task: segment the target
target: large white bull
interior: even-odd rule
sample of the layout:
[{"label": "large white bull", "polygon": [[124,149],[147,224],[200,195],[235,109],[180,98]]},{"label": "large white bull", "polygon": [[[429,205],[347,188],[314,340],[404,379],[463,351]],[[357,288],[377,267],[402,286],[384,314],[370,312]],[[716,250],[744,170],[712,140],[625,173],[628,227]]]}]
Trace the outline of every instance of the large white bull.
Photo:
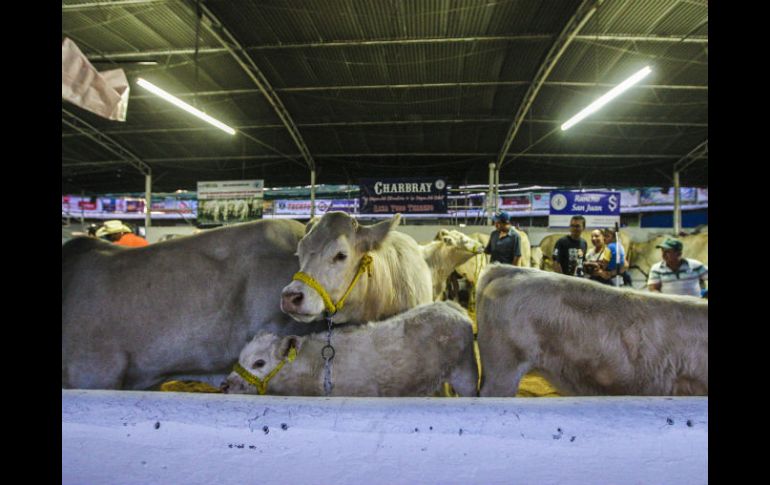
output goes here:
[{"label": "large white bull", "polygon": [[227,374],[245,342],[260,329],[282,334],[300,332],[309,326],[293,322],[280,311],[279,302],[282,285],[298,268],[295,251],[304,230],[303,224],[288,220],[266,220],[217,229],[140,248],[128,249],[91,238],[77,238],[62,246],[62,386],[66,388],[146,389],[171,376],[195,374]]},{"label": "large white bull", "polygon": [[281,309],[299,322],[310,322],[322,318],[325,311],[334,313],[334,323],[377,321],[432,301],[432,283],[430,271],[415,240],[403,233],[393,230],[400,222],[400,215],[371,226],[363,226],[346,213],[334,211],[325,214],[300,241],[297,252],[301,272],[282,290]]},{"label": "large white bull", "polygon": [[540,373],[564,395],[708,395],[708,303],[702,299],[655,294],[616,288],[587,280],[534,269],[518,268],[507,265],[491,265],[483,273],[478,287],[477,300],[478,343],[482,365],[483,382],[480,390],[481,396],[514,396],[522,376],[531,370]]},{"label": "large white bull", "polygon": [[[438,302],[420,306],[380,322],[358,325],[343,325],[335,332],[334,383],[330,396],[431,396],[440,391],[444,382],[448,382],[462,397],[475,396],[478,374],[473,347],[472,323],[465,311],[453,302]],[[322,332],[303,336],[280,336],[266,333],[257,335],[241,352],[237,369],[231,373],[223,387],[226,392],[234,393],[317,396],[325,395],[321,350],[326,344],[326,333]]]}]

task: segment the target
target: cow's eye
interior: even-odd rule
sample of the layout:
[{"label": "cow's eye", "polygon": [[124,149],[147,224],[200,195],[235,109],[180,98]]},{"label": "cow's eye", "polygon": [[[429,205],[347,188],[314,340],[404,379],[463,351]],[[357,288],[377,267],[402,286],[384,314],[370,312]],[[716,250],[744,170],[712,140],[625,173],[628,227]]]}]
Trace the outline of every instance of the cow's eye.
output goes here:
[{"label": "cow's eye", "polygon": [[265,364],[265,361],[261,359],[259,360],[258,360],[252,365],[252,369],[262,368]]},{"label": "cow's eye", "polygon": [[344,261],[347,257],[347,255],[342,252],[340,252],[335,255],[334,260],[335,262]]}]

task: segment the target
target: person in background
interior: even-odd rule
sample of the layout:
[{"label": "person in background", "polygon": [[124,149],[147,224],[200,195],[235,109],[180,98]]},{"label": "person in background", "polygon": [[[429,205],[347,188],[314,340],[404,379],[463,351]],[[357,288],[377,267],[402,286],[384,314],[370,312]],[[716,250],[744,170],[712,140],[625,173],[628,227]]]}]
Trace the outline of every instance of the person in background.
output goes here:
[{"label": "person in background", "polygon": [[119,220],[107,220],[96,232],[96,237],[104,237],[113,244],[130,247],[138,247],[147,246],[148,242],[143,238],[134,234],[130,228]]},{"label": "person in background", "polygon": [[662,244],[655,246],[662,249],[662,260],[654,264],[650,271],[647,284],[650,291],[667,294],[686,295],[702,298],[702,289],[707,289],[708,267],[698,260],[682,257],[683,243],[675,238],[667,238]]},{"label": "person in background", "polygon": [[96,224],[93,223],[88,226],[87,231],[87,235],[88,237],[97,238],[96,234],[100,226]]},{"label": "person in background", "polygon": [[502,211],[496,214],[493,219],[496,230],[491,233],[488,243],[485,249],[485,253],[490,255],[490,262],[498,262],[517,266],[521,257],[520,238],[517,232],[512,229],[510,218],[507,212]]},{"label": "person in background", "polygon": [[601,229],[596,229],[591,232],[591,239],[593,246],[587,253],[583,265],[585,276],[592,280],[605,284],[611,284],[611,278],[610,274],[606,269],[609,262],[610,252],[605,245],[603,233]]},{"label": "person in background", "polygon": [[581,237],[582,233],[585,228],[585,218],[582,216],[573,216],[570,220],[570,234],[559,239],[554,247],[553,254],[553,268],[556,273],[583,277],[583,260],[587,250],[587,242]]},{"label": "person in background", "polygon": [[[603,232],[604,241],[609,253],[609,261],[606,269],[610,276],[610,283],[614,286],[618,286],[616,275],[620,274],[623,282],[622,284],[631,284],[626,281],[627,277],[625,275],[629,266],[629,265],[625,258],[625,250],[622,245],[623,244],[617,245],[617,239],[615,231],[609,228],[605,228],[602,232]],[[617,258],[618,246],[620,247],[620,265],[617,264]],[[630,280],[630,275],[628,277]]]}]

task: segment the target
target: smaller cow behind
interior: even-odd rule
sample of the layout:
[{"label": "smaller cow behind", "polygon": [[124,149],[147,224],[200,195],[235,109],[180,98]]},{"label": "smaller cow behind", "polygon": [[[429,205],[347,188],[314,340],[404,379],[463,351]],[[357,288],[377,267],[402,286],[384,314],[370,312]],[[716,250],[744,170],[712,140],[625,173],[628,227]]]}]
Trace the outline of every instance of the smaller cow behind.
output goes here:
[{"label": "smaller cow behind", "polygon": [[[478,372],[474,354],[472,324],[464,309],[453,302],[437,302],[422,305],[383,321],[359,325],[353,324],[338,327],[332,338],[335,354],[332,364],[333,387],[330,395],[368,397],[431,396],[441,391],[443,383],[448,382],[462,397],[476,396]],[[324,395],[324,362],[320,352],[326,344],[326,332],[320,332],[302,336],[280,336],[268,333],[259,334],[242,350],[239,360],[240,369],[231,373],[222,387],[222,391],[231,393],[316,396]]]},{"label": "smaller cow behind", "polygon": [[708,395],[708,303],[697,298],[655,294],[615,288],[591,281],[539,270],[497,265],[487,267],[480,280],[477,296],[478,343],[484,378],[480,392],[481,396],[514,396],[522,376],[531,370],[542,373],[564,395]]},{"label": "smaller cow behind", "polygon": [[420,247],[423,257],[431,271],[433,286],[433,300],[440,300],[446,288],[447,280],[456,267],[466,262],[476,255],[483,255],[484,247],[481,243],[458,231],[454,230],[441,229],[437,234],[434,240]]}]

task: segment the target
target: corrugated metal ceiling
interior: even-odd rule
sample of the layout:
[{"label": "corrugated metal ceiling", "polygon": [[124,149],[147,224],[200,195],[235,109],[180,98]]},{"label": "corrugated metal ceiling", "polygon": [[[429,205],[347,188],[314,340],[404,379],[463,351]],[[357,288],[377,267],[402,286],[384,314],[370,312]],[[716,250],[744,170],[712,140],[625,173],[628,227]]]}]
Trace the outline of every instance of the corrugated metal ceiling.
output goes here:
[{"label": "corrugated metal ceiling", "polygon": [[[497,160],[512,121],[547,53],[583,1],[570,0],[374,0],[221,0],[200,2],[217,18],[197,24],[196,1],[147,0],[106,2],[64,0],[62,7],[62,37],[71,37],[99,69],[124,68],[133,87],[126,123],[104,120],[69,104],[62,106],[146,161],[155,170],[156,190],[194,189],[196,179],[264,178],[268,186],[306,183],[310,178],[299,149],[269,101],[213,34],[223,35],[218,23],[240,43],[280,100],[318,167],[318,183],[355,183],[358,177],[446,174],[454,184],[486,182],[488,163]],[[666,185],[674,163],[708,137],[708,3],[691,0],[604,0],[565,50],[541,88],[510,147],[500,181],[541,184]],[[62,126],[63,191],[143,191],[142,178],[128,174],[134,169],[84,136]],[[654,73],[637,87],[565,134],[557,130],[560,123],[644,64],[653,65]],[[135,86],[136,77],[144,77],[236,128],[242,133],[231,139]],[[683,175],[683,184],[708,185],[707,158],[694,163]],[[157,60],[155,66],[137,65],[133,60]]]}]

